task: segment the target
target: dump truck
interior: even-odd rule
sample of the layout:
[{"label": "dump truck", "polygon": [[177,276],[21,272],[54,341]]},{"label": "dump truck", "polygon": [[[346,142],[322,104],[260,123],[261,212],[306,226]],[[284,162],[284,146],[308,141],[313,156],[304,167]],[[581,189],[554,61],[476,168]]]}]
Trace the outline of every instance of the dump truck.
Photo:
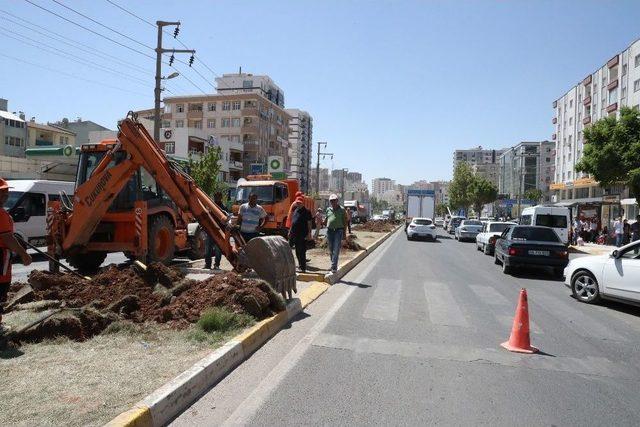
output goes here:
[{"label": "dump truck", "polygon": [[349,212],[351,216],[351,223],[365,223],[368,218],[368,212],[367,205],[361,203],[356,200],[344,200],[344,206]]},{"label": "dump truck", "polygon": [[[46,221],[48,254],[55,260],[64,259],[80,270],[95,270],[103,261],[107,253],[122,252],[137,260],[170,262],[176,247],[188,247],[187,223],[195,219],[221,250],[237,272],[242,272],[250,268],[280,292],[295,290],[295,266],[291,250],[286,241],[278,236],[258,237],[246,243],[236,226],[231,225],[227,216],[178,164],[169,160],[143,126],[137,122],[137,116],[130,112],[119,125],[117,139],[95,147],[82,147],[77,184],[72,197],[49,202]],[[57,271],[58,264],[51,261],[50,270]]]},{"label": "dump truck", "polygon": [[[267,214],[267,218],[262,231],[268,234],[274,234],[286,236],[288,232],[288,228],[287,221],[290,208],[296,197],[296,193],[300,191],[299,182],[295,179],[290,179],[278,180],[274,179],[269,175],[250,175],[246,178],[239,181],[236,188],[236,195],[232,211],[234,215],[238,214],[240,205],[247,202],[250,194],[256,194],[258,198],[257,203],[264,209]],[[303,195],[305,207],[314,213],[315,209],[315,202],[313,198]]]}]

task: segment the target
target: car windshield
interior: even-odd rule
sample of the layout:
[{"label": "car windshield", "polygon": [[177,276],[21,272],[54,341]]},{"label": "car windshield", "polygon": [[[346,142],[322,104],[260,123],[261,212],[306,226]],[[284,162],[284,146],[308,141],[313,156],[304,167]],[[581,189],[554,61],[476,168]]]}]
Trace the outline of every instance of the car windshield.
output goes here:
[{"label": "car windshield", "polygon": [[477,220],[467,220],[462,223],[463,226],[482,226],[482,222]]},{"label": "car windshield", "polygon": [[9,211],[10,210],[11,210],[22,196],[24,192],[13,191],[9,191],[8,198],[4,205],[5,210]]},{"label": "car windshield", "polygon": [[567,217],[563,215],[539,214],[536,217],[536,225],[549,227],[560,228],[567,228]]},{"label": "car windshield", "polygon": [[537,241],[556,242],[560,241],[555,231],[549,228],[537,227],[516,227],[512,233],[511,238],[515,240],[526,240]]},{"label": "car windshield", "polygon": [[500,233],[507,229],[510,225],[514,225],[513,224],[505,223],[496,223],[494,224],[490,224],[489,229],[490,232],[500,232]]},{"label": "car windshield", "polygon": [[429,219],[414,219],[414,223],[417,225],[431,225],[432,223],[433,222]]},{"label": "car windshield", "polygon": [[247,202],[250,194],[256,194],[258,198],[257,203],[260,204],[268,204],[273,203],[274,197],[274,186],[268,185],[261,186],[248,186],[242,187],[240,186],[237,188],[236,201],[239,204]]}]

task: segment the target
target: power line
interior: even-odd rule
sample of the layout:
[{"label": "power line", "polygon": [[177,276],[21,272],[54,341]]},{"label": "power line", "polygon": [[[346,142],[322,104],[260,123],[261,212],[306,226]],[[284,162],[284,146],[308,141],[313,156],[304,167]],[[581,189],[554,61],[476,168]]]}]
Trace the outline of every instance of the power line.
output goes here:
[{"label": "power line", "polygon": [[[4,28],[0,28],[0,34],[39,49],[59,56],[62,55],[75,62],[85,65],[116,75],[120,77],[125,76],[137,83],[145,86],[149,83],[138,77],[127,74],[121,71],[110,68],[78,56],[63,50],[16,32]],[[30,43],[5,33],[8,32],[17,35],[35,43]],[[41,47],[44,46],[49,49]]]},{"label": "power line", "polygon": [[128,14],[153,27],[156,28],[156,25],[149,21],[143,18],[128,10],[111,0],[105,0],[109,3]]},{"label": "power line", "polygon": [[142,55],[146,57],[151,59],[155,59],[154,57],[132,47],[122,43],[116,40],[105,35],[95,31],[85,26],[67,18],[59,14],[37,4],[30,0],[23,0],[28,3],[57,17],[77,26],[98,36],[108,40],[120,46]]},{"label": "power line", "polygon": [[155,50],[154,48],[126,35],[121,32],[110,27],[72,8],[57,0],[51,0],[55,3],[77,14],[78,15],[83,17],[100,26],[113,32],[131,41],[149,49],[153,51]]},{"label": "power line", "polygon": [[[67,45],[84,52],[98,57],[102,59],[106,59],[110,61],[116,61],[128,67],[133,71],[148,74],[148,70],[134,64],[129,63],[117,57],[88,46],[74,40],[58,33],[56,33],[46,28],[30,22],[0,9],[0,12],[7,14],[23,21],[28,25],[36,28],[32,28],[5,16],[0,16],[0,18],[12,23],[22,28],[39,34],[57,42]],[[48,32],[39,31],[36,27],[47,31]]]},{"label": "power line", "polygon": [[190,79],[181,71],[174,65],[170,65],[175,69],[179,72],[180,76],[184,78],[201,92],[206,95],[207,93],[194,82]]},{"label": "power line", "polygon": [[132,91],[121,87],[113,86],[100,82],[89,79],[76,75],[31,62],[18,58],[0,53],[0,56],[20,62],[26,64],[53,72],[57,73],[76,79],[81,80],[101,86],[133,94],[147,97],[150,94],[145,94],[140,92]]}]

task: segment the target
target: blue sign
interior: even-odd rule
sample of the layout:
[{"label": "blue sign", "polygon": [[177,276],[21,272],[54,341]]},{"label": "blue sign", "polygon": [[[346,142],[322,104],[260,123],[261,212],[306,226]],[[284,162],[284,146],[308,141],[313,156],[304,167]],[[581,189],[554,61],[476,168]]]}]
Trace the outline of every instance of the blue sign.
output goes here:
[{"label": "blue sign", "polygon": [[251,174],[254,175],[258,175],[264,173],[264,166],[263,164],[259,164],[253,163],[255,164],[251,164]]},{"label": "blue sign", "polygon": [[408,189],[407,191],[407,195],[410,196],[434,196],[435,194],[434,190],[418,189]]}]

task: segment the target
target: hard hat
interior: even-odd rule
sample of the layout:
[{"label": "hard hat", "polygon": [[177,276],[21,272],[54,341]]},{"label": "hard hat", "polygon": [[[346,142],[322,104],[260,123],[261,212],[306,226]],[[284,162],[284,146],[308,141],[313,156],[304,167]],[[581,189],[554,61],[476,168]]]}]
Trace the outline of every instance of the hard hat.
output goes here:
[{"label": "hard hat", "polygon": [[14,188],[8,185],[7,181],[2,178],[0,178],[0,190],[6,190],[10,188]]},{"label": "hard hat", "polygon": [[330,202],[332,200],[339,200],[338,196],[334,193],[335,194],[331,194],[329,197]]}]

